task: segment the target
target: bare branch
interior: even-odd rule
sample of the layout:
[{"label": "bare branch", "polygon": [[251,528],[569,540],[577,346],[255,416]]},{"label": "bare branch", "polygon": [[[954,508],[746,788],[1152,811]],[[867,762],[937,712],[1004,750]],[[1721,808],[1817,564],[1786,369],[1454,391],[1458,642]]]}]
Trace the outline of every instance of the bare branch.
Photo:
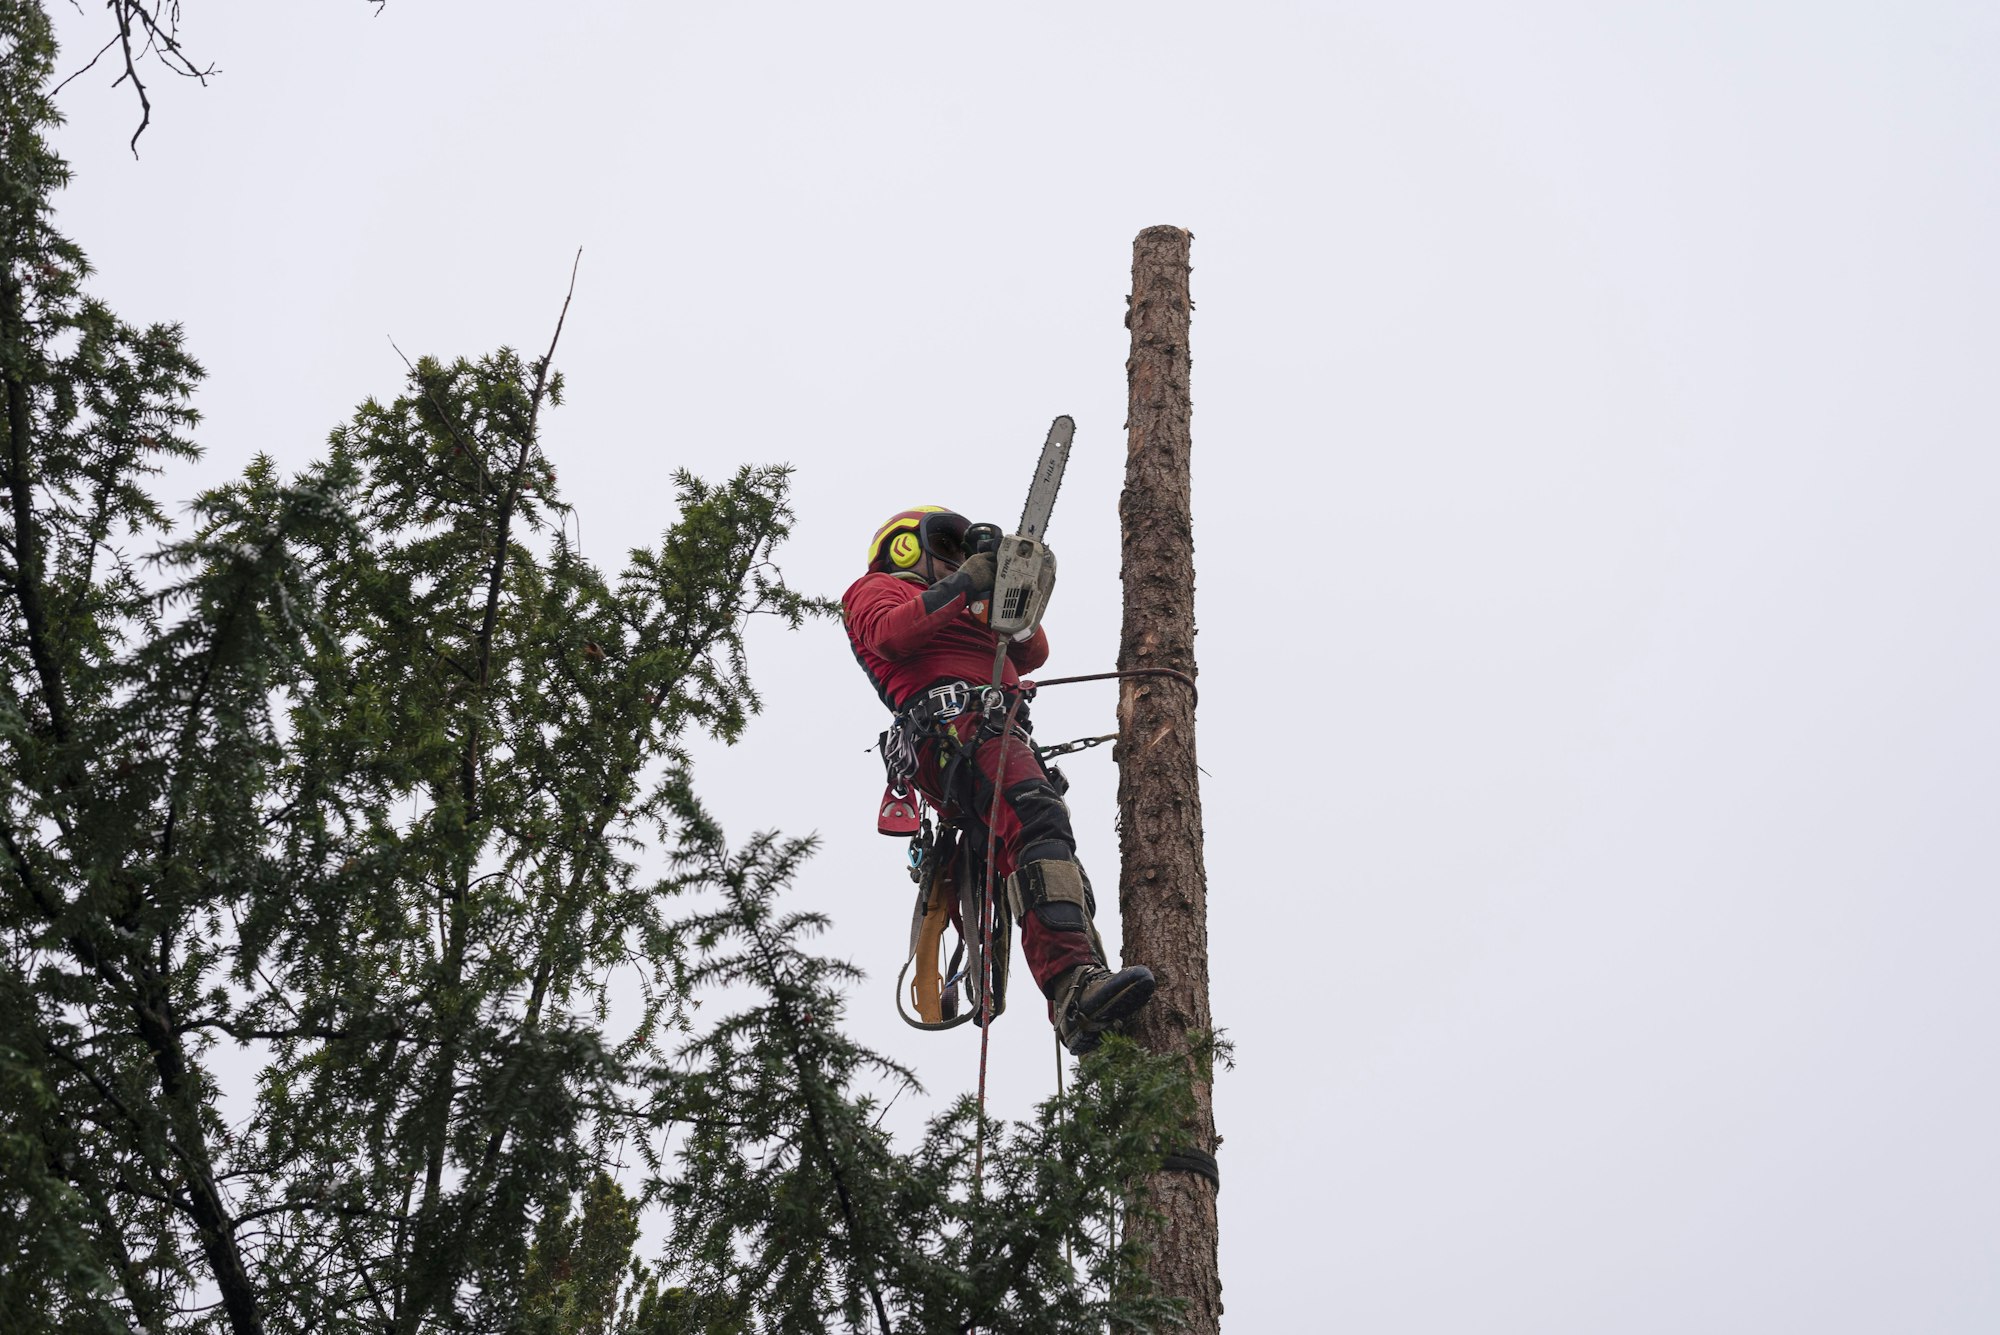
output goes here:
[{"label": "bare branch", "polygon": [[70,83],[96,66],[101,57],[120,41],[114,34],[86,64],[66,76],[51,89],[50,94],[51,98],[59,94]]},{"label": "bare branch", "polygon": [[568,288],[548,350],[538,364],[536,383],[531,398],[529,433],[531,439],[535,438],[535,426],[541,402],[548,386],[551,366],[573,295],[582,252],[580,246],[574,259]]},{"label": "bare branch", "polygon": [[[220,71],[213,65],[199,65],[185,50],[177,37],[180,14],[179,0],[149,0],[123,0],[107,0],[117,22],[117,34],[84,69],[90,68],[114,44],[120,48],[124,69],[113,88],[130,81],[141,105],[141,120],[129,143],[136,158],[138,141],[150,124],[152,106],[146,84],[139,71],[140,64],[150,55],[170,72],[206,85],[208,78]],[[135,48],[135,31],[141,39]]]}]

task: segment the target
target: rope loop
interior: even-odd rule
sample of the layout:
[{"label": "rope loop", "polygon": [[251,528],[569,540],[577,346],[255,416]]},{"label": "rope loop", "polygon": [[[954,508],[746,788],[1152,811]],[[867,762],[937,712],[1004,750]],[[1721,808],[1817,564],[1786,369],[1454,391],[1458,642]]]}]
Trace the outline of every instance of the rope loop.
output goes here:
[{"label": "rope loop", "polygon": [[1150,677],[1158,677],[1177,681],[1189,688],[1192,705],[1198,705],[1198,687],[1193,677],[1176,669],[1149,667],[1067,677],[1031,682],[1025,680],[1022,684],[1032,695],[1032,690],[1046,687],[1104,680]]}]

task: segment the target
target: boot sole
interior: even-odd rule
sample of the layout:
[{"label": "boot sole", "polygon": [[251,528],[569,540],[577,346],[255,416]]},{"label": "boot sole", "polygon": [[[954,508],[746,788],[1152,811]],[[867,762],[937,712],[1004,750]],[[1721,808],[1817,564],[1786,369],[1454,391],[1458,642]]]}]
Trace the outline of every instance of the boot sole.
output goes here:
[{"label": "boot sole", "polygon": [[1127,1018],[1149,1001],[1156,988],[1156,978],[1145,976],[1136,979],[1105,1000],[1096,1011],[1085,1015],[1085,1021],[1094,1027],[1102,1027]]},{"label": "boot sole", "polygon": [[1083,1056],[1096,1050],[1106,1029],[1136,1013],[1151,997],[1156,989],[1158,979],[1150,975],[1136,979],[1105,1000],[1098,1010],[1084,1017],[1085,1028],[1065,1046],[1073,1056]]}]

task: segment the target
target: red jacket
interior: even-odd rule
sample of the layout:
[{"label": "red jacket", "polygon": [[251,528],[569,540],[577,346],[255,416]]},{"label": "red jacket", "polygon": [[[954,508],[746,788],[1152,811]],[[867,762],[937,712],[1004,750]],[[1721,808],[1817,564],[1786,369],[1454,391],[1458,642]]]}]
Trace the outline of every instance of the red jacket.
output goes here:
[{"label": "red jacket", "polygon": [[[933,613],[926,613],[921,600],[925,585],[882,572],[870,572],[854,583],[842,597],[843,617],[853,652],[886,705],[895,710],[921,690],[939,681],[958,679],[981,685],[989,682],[997,640],[993,631],[967,614],[965,597],[954,598]],[[1048,660],[1047,634],[1039,627],[1028,640],[1010,644],[1003,670],[1004,685],[1018,682],[1020,673],[1033,671]]]}]

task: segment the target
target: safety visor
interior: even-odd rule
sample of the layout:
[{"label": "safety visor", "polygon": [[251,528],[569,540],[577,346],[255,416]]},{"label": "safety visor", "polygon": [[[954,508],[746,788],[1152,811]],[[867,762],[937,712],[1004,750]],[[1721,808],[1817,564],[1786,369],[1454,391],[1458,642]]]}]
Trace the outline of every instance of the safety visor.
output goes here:
[{"label": "safety visor", "polygon": [[969,523],[963,516],[949,512],[940,512],[925,515],[919,525],[919,538],[924,550],[935,559],[955,564],[963,562],[966,555],[964,540]]}]

